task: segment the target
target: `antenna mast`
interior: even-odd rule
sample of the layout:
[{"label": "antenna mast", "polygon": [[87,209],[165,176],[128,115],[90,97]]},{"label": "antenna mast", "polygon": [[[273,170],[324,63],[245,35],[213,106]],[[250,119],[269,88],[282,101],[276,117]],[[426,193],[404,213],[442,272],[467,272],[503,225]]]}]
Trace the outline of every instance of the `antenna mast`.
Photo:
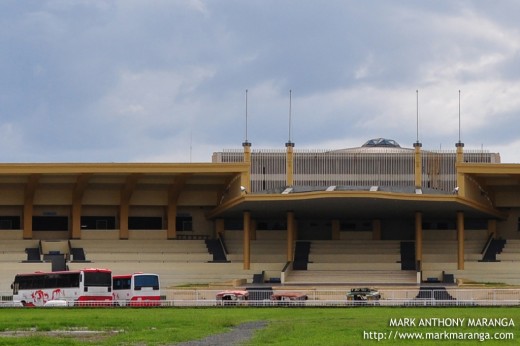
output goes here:
[{"label": "antenna mast", "polygon": [[247,144],[248,140],[248,91],[246,88],[245,95],[245,118],[246,122],[245,123],[245,141]]},{"label": "antenna mast", "polygon": [[459,121],[459,129],[458,133],[459,139],[458,137],[458,142],[461,143],[461,100],[461,91],[459,90]]},{"label": "antenna mast", "polygon": [[292,90],[289,90],[289,130],[288,135],[289,133],[288,142],[289,143],[291,143],[291,125],[292,107]]},{"label": "antenna mast", "polygon": [[[288,141],[285,145],[288,148],[293,148],[295,144],[291,141],[291,130],[292,104],[292,90],[289,90],[289,118]],[[288,185],[292,185],[292,181],[291,183]],[[289,169],[292,170],[292,168]]]},{"label": "antenna mast", "polygon": [[418,88],[416,91],[416,108],[417,106],[416,115],[416,143],[419,143],[419,105],[418,92]]},{"label": "antenna mast", "polygon": [[251,144],[248,140],[248,91],[246,88],[245,93],[245,141],[241,144],[245,147],[246,146],[251,146]]}]

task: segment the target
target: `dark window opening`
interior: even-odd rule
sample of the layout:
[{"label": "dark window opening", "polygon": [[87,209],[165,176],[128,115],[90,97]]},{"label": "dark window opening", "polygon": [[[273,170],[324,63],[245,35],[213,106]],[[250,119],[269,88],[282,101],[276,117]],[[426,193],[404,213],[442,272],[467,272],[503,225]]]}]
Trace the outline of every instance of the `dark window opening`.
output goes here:
[{"label": "dark window opening", "polygon": [[257,224],[257,229],[260,230],[286,230],[287,226],[285,221],[275,220],[276,221],[268,220],[264,220],[262,221],[258,221]]},{"label": "dark window opening", "polygon": [[110,230],[115,229],[115,217],[107,216],[81,216],[81,228],[84,229]]},{"label": "dark window opening", "polygon": [[18,216],[0,216],[0,230],[7,230],[20,229],[20,217]]},{"label": "dark window opening", "polygon": [[371,222],[359,221],[347,221],[343,222],[340,222],[340,227],[341,231],[345,231],[352,232],[356,231],[363,232],[372,231],[372,224]]},{"label": "dark window opening", "polygon": [[464,228],[467,230],[480,230],[487,229],[488,225],[488,223],[486,219],[466,219],[464,222]]},{"label": "dark window opening", "polygon": [[68,216],[33,216],[32,220],[33,222],[33,231],[68,231],[69,227]]},{"label": "dark window opening", "polygon": [[225,229],[228,230],[243,230],[243,220],[237,219],[226,219],[224,223],[225,223]]},{"label": "dark window opening", "polygon": [[192,224],[192,216],[188,215],[177,215],[176,218],[176,230],[179,231],[193,231]]},{"label": "dark window opening", "polygon": [[137,217],[133,216],[135,217],[129,217],[128,220],[128,225],[129,229],[134,230],[159,230],[163,229],[162,224],[162,218],[160,217]]}]

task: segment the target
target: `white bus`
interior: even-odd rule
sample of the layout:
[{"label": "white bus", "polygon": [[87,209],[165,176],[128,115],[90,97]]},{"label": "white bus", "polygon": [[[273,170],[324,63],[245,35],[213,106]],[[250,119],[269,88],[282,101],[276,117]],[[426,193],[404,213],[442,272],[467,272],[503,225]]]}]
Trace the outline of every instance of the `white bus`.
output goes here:
[{"label": "white bus", "polygon": [[17,274],[12,285],[13,293],[13,302],[19,302],[25,306],[42,306],[58,301],[65,301],[73,305],[81,305],[88,306],[103,305],[112,303],[112,272],[108,269],[101,269],[91,268],[74,271],[46,272],[38,272],[23,274]]},{"label": "white bus", "polygon": [[160,306],[160,290],[159,275],[148,273],[133,273],[135,274],[117,275],[113,275],[113,299],[115,303],[124,306]]}]

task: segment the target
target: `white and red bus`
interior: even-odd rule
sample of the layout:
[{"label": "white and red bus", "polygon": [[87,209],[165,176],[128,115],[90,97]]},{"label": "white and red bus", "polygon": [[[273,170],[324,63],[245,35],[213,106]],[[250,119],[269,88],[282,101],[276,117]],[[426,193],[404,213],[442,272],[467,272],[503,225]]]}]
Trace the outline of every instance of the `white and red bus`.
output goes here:
[{"label": "white and red bus", "polygon": [[13,301],[22,303],[25,306],[44,306],[46,303],[54,301],[65,301],[74,305],[102,305],[112,301],[112,272],[108,269],[98,269],[93,268],[74,271],[44,272],[38,272],[23,274],[17,274],[12,285],[13,293]]},{"label": "white and red bus", "polygon": [[135,274],[117,275],[113,275],[113,300],[118,304],[122,306],[156,306],[160,305],[160,290],[159,275],[148,273],[133,273]]}]

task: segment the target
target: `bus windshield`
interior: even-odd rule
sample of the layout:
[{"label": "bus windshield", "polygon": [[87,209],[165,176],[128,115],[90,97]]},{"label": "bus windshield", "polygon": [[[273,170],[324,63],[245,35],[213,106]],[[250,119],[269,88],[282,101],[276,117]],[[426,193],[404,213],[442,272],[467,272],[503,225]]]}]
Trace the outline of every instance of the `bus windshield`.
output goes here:
[{"label": "bus windshield", "polygon": [[95,287],[111,287],[112,285],[112,276],[110,272],[95,272],[86,271],[84,274],[85,281],[84,285],[86,286]]},{"label": "bus windshield", "polygon": [[144,287],[150,287],[154,289],[154,290],[158,290],[159,288],[159,279],[157,275],[136,275],[134,279],[135,283],[135,290],[139,290]]}]

